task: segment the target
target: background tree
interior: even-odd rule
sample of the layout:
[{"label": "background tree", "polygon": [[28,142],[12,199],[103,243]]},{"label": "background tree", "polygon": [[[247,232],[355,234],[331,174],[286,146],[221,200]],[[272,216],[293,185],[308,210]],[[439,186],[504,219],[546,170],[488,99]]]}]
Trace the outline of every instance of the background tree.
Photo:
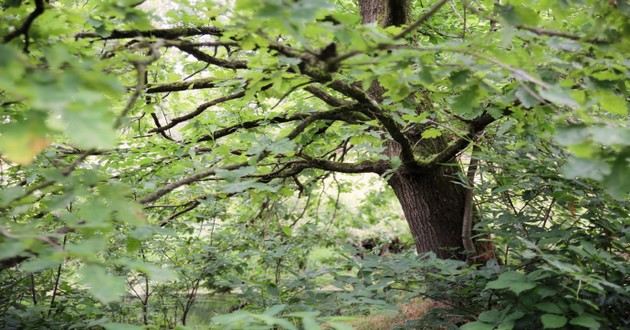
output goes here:
[{"label": "background tree", "polygon": [[[359,1],[294,1],[158,2],[96,1],[92,2],[4,1],[1,6],[0,43],[0,149],[2,169],[0,199],[0,269],[14,309],[27,293],[33,305],[41,306],[51,280],[55,298],[82,297],[102,317],[127,292],[130,273],[157,282],[173,281],[173,273],[153,264],[166,259],[142,248],[158,236],[187,236],[208,222],[236,225],[222,230],[221,256],[235,248],[232,258],[254,259],[257,266],[242,276],[250,282],[247,301],[260,308],[301,299],[313,282],[290,270],[308,270],[307,244],[334,245],[350,220],[339,214],[339,195],[331,200],[324,220],[318,212],[327,199],[315,192],[330,182],[343,191],[338,174],[377,174],[391,187],[401,205],[418,252],[459,259],[469,256],[471,215],[477,213],[476,230],[494,236],[506,264],[503,279],[493,267],[484,275],[487,290],[509,290],[518,296],[523,288],[568,286],[556,295],[580,297],[581,310],[558,307],[569,319],[602,312],[593,320],[604,323],[603,304],[591,303],[600,297],[625,300],[623,259],[627,257],[627,198],[630,191],[628,109],[628,1]],[[519,305],[513,296],[501,295],[514,309],[504,313],[551,324],[563,323]],[[451,278],[472,270],[456,262],[442,265]],[[373,267],[354,264],[363,283],[370,283]],[[234,267],[214,268],[216,259],[208,269],[234,275]],[[528,267],[545,264],[541,278]],[[548,241],[542,236],[557,231],[566,233]],[[532,300],[544,302],[549,297],[537,291]],[[584,263],[583,269],[566,266],[577,259]],[[588,294],[572,284],[590,283]],[[486,296],[474,283],[475,300]],[[473,184],[482,195],[473,205]],[[89,288],[93,299],[82,295],[82,288]],[[285,309],[273,308],[268,312],[274,316]],[[307,322],[313,315],[293,316]],[[67,316],[62,309],[49,315]],[[296,277],[301,284],[285,284]],[[515,288],[506,283],[526,283]]]}]

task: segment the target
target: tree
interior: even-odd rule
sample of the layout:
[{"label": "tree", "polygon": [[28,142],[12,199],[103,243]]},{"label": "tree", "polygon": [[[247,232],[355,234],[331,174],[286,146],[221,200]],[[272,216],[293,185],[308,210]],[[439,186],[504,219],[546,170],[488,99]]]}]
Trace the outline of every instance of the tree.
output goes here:
[{"label": "tree", "polygon": [[[627,6],[622,2],[589,1],[572,4],[468,2],[455,4],[442,0],[423,6],[422,2],[361,0],[358,8],[331,5],[328,1],[238,1],[222,6],[199,6],[183,3],[162,23],[152,22],[142,7],[102,1],[91,5],[90,19],[85,21],[72,1],[53,6],[37,0],[32,8],[10,2],[4,11],[14,14],[2,28],[2,108],[5,115],[0,148],[11,173],[2,196],[2,216],[44,217],[52,222],[49,233],[36,233],[37,243],[18,247],[2,261],[3,269],[60,247],[58,236],[72,231],[91,236],[102,225],[88,213],[98,209],[111,236],[118,222],[140,225],[143,211],[163,227],[217,199],[252,193],[251,201],[265,200],[256,196],[289,195],[331,172],[375,173],[384,177],[398,195],[419,252],[431,251],[442,257],[461,257],[464,214],[468,184],[456,160],[473,143],[491,143],[498,126],[514,119],[518,130],[550,135],[558,128],[581,129],[585,124],[606,125],[627,115],[627,88],[622,81],[627,68],[622,55],[627,53]],[[575,149],[569,174],[611,183],[611,192],[622,199],[626,194],[627,144],[589,133],[581,133],[588,150]],[[76,201],[77,192],[95,197]],[[3,237],[12,240],[16,235],[5,229]],[[602,151],[597,148],[602,144],[616,147]],[[534,62],[532,57],[549,59]]]},{"label": "tree", "polygon": [[[388,181],[400,201],[419,253],[431,251],[442,257],[450,257],[461,258],[463,254],[463,226],[465,203],[465,193],[463,187],[453,182],[459,169],[451,167],[455,153],[445,160],[448,164],[437,164],[423,171],[419,170],[415,161],[405,162],[393,172]],[[447,147],[447,140],[439,135],[428,142],[422,138],[422,130],[428,128],[419,124],[409,126],[400,143],[392,140],[386,142],[386,155],[415,160],[417,155],[432,156],[438,154]],[[359,4],[363,24],[378,22],[380,26],[403,25],[408,22],[409,1],[392,1],[388,2],[369,0],[361,0]],[[418,115],[430,112],[433,105],[429,90],[420,89],[419,95],[411,96],[410,105],[411,109],[416,109]],[[440,1],[433,5],[414,25],[418,25],[435,14],[447,1]],[[382,103],[384,90],[378,83],[374,83],[368,92],[372,98]],[[406,144],[413,146],[402,148]]]},{"label": "tree", "polygon": [[[0,327],[21,328],[119,327],[106,322],[142,323],[157,327],[191,323],[202,294],[228,294],[235,305],[221,302],[221,312],[244,310],[214,319],[215,326],[241,324],[294,328],[289,320],[311,328],[320,310],[323,316],[362,313],[376,305],[419,294],[449,303],[459,318],[450,325],[476,320],[468,328],[601,327],[620,328],[628,325],[628,199],[630,191],[630,130],[628,126],[630,6],[627,1],[415,0],[283,0],[175,1],[95,0],[7,0],[0,3],[0,292]],[[357,213],[340,204],[339,193],[370,173],[392,188],[362,201],[360,226],[383,214],[393,219],[399,215],[377,209],[398,198],[419,252],[432,252],[446,261],[428,255],[377,256],[363,250],[361,258],[343,247]],[[463,263],[464,256],[475,262],[473,237],[493,238],[504,264]],[[313,267],[311,248],[334,248],[339,255]],[[337,197],[327,201],[325,185],[337,186]],[[344,185],[336,172],[355,178]],[[340,290],[320,290],[329,283]]]}]

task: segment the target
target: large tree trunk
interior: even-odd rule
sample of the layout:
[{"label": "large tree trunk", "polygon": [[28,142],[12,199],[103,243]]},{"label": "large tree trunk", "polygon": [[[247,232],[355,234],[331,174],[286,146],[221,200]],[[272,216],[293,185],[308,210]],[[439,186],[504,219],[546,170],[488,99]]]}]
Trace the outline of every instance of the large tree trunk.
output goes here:
[{"label": "large tree trunk", "polygon": [[[439,257],[460,259],[466,257],[463,253],[462,229],[465,198],[465,190],[459,185],[452,182],[455,178],[452,174],[457,169],[444,167],[436,169],[431,173],[414,174],[409,172],[402,166],[388,181],[400,202],[415,242],[418,253],[433,252]],[[408,19],[408,0],[360,0],[359,2],[363,23],[371,23],[376,22],[383,26],[405,24]],[[446,144],[444,140],[436,139],[427,142],[421,141],[417,145],[421,152],[432,152],[438,150]],[[397,144],[390,140],[387,144],[387,153],[391,156],[397,156],[399,152]],[[382,88],[375,83],[370,90],[371,96],[381,101]],[[427,111],[422,107],[430,107],[430,102],[419,104],[419,111]],[[413,142],[417,142],[420,137],[416,136]]]},{"label": "large tree trunk", "polygon": [[433,173],[417,175],[399,171],[392,176],[388,182],[394,191],[401,205],[412,234],[418,253],[433,251],[438,257],[460,259],[464,257],[463,252],[462,229],[465,192],[462,187],[451,182],[453,179],[447,176],[444,169],[437,169]]}]

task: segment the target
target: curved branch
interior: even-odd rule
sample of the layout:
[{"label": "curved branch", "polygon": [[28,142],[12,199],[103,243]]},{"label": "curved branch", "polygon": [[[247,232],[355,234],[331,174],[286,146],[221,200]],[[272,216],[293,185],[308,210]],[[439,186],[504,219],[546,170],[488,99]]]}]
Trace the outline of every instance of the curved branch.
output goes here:
[{"label": "curved branch", "polygon": [[211,101],[204,103],[199,106],[193,111],[187,114],[177,117],[173,119],[167,124],[163,126],[149,130],[150,133],[158,132],[162,132],[174,127],[180,123],[191,119],[199,115],[209,108],[216,105],[245,96],[245,91],[241,91],[227,96],[221,97]]},{"label": "curved branch", "polygon": [[226,60],[215,57],[210,55],[191,46],[187,45],[176,45],[175,47],[201,61],[215,65],[220,67],[232,69],[244,69],[248,68],[247,62],[239,60],[231,61]]},{"label": "curved branch", "polygon": [[348,102],[341,100],[327,93],[323,90],[317,87],[313,86],[308,86],[304,88],[304,89],[327,104],[331,106],[337,107],[342,106]]},{"label": "curved branch", "polygon": [[44,13],[45,7],[44,0],[35,0],[35,8],[27,17],[21,26],[15,30],[6,35],[3,39],[3,43],[8,43],[13,39],[20,35],[24,35],[25,41],[24,47],[24,51],[28,53],[29,39],[29,31],[31,26],[37,17]]},{"label": "curved branch", "polygon": [[430,18],[435,15],[440,8],[450,0],[440,0],[434,4],[428,9],[426,13],[423,14],[420,18],[410,25],[404,30],[395,36],[394,35],[394,40],[400,39],[412,32],[425,22]]},{"label": "curved branch", "polygon": [[209,134],[203,136],[197,139],[196,142],[212,141],[219,138],[229,135],[241,129],[248,129],[255,128],[261,126],[265,124],[275,124],[282,123],[299,120],[308,117],[308,114],[298,114],[288,117],[284,115],[269,118],[265,118],[257,119],[245,122],[220,129]]},{"label": "curved branch", "polygon": [[306,160],[305,161],[296,165],[299,167],[303,167],[303,169],[312,168],[344,173],[375,173],[380,175],[386,172],[391,166],[389,162],[385,160],[369,161],[364,161],[357,163],[351,163],[339,162],[323,159],[313,158],[303,154],[298,155]]},{"label": "curved branch", "polygon": [[200,79],[196,79],[188,81],[181,81],[169,83],[159,84],[148,84],[145,92],[148,94],[160,93],[169,92],[176,92],[181,91],[202,89],[213,88],[217,87],[217,86],[213,78],[204,78]]},{"label": "curved branch", "polygon": [[[496,120],[494,117],[487,113],[485,113],[469,123],[468,132],[449,144],[443,150],[429,158],[426,162],[421,162],[420,166],[424,168],[430,168],[449,161],[453,159],[470,144],[472,140],[490,124]],[[509,110],[505,111],[509,113]]]},{"label": "curved branch", "polygon": [[175,39],[181,37],[204,35],[222,36],[223,31],[219,28],[208,26],[205,27],[177,28],[146,30],[143,31],[139,30],[114,30],[109,35],[105,36],[95,32],[85,32],[76,34],[74,38],[100,38],[101,40],[133,38],[140,37],[150,37],[166,39]]},{"label": "curved branch", "polygon": [[[168,184],[139,200],[137,201],[142,204],[148,204],[153,202],[159,199],[163,196],[180,187],[191,184],[206,178],[212,175],[216,174],[217,169],[211,168],[197,173]],[[241,167],[248,165],[248,162],[241,163],[232,165],[221,168],[223,170],[234,170]]]},{"label": "curved branch", "polygon": [[316,121],[321,120],[342,120],[348,122],[355,122],[363,120],[370,120],[366,117],[361,115],[362,106],[359,104],[351,104],[327,111],[321,112],[316,112],[309,115],[287,135],[287,139],[293,139],[301,133],[310,125]]}]

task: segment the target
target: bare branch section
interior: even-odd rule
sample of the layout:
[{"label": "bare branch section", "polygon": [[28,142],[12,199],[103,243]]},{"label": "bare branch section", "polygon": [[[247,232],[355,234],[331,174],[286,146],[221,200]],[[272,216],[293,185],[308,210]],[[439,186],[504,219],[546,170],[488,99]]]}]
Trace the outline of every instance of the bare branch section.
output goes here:
[{"label": "bare branch section", "polygon": [[[541,36],[545,36],[562,38],[571,40],[578,41],[586,42],[594,44],[607,44],[611,42],[608,40],[597,38],[589,38],[585,36],[574,34],[568,32],[551,30],[543,28],[522,25],[518,25],[514,25],[515,28],[522,30],[528,31],[537,35]],[[471,5],[470,5],[469,1],[463,1],[465,7],[469,9],[474,13],[480,17],[489,21],[494,24],[501,23],[499,19],[493,17],[485,14],[482,10]]]},{"label": "bare branch section", "polygon": [[312,168],[336,172],[353,174],[360,173],[371,173],[382,174],[392,167],[389,162],[385,160],[373,161],[366,161],[355,163],[338,162],[329,160],[312,158],[305,155],[300,155],[307,160],[299,166],[303,166],[305,168]]},{"label": "bare branch section", "polygon": [[353,123],[363,120],[370,119],[357,112],[359,105],[350,105],[327,111],[308,113],[300,113],[288,116],[284,114],[268,118],[255,119],[223,128],[198,138],[195,142],[213,141],[220,138],[230,135],[241,129],[250,129],[271,124],[279,124],[301,120],[304,121],[294,129],[287,137],[290,139],[294,138],[300,133],[309,125],[318,120],[329,120],[333,121],[338,120]]},{"label": "bare branch section", "polygon": [[[433,156],[428,161],[420,163],[422,168],[431,168],[452,160],[470,144],[476,136],[480,133],[490,124],[496,120],[494,117],[487,113],[485,113],[469,123],[468,130],[466,134],[458,138],[441,151]],[[505,111],[509,113],[509,109]]]},{"label": "bare branch section", "polygon": [[420,18],[410,25],[404,30],[394,37],[394,41],[402,38],[415,30],[423,24],[430,18],[436,14],[439,9],[450,0],[440,0],[431,6]]},{"label": "bare branch section", "polygon": [[[318,159],[303,155],[299,155],[306,160],[300,161],[291,161],[288,166],[279,171],[257,176],[258,180],[262,182],[268,182],[272,179],[290,177],[301,173],[303,170],[311,168],[346,173],[373,173],[382,174],[391,167],[389,162],[383,160],[379,161],[366,161],[358,163],[350,163],[338,162],[322,159]],[[192,184],[198,182],[216,174],[218,170],[234,170],[248,165],[248,161],[220,168],[214,168],[202,171],[173,182],[168,184],[139,200],[138,202],[145,205],[156,201],[167,194],[180,187]]]},{"label": "bare branch section", "polygon": [[180,28],[158,29],[141,31],[139,30],[114,30],[108,35],[103,36],[103,35],[93,32],[87,32],[79,33],[74,36],[77,38],[98,38],[103,40],[116,39],[122,39],[142,37],[147,37],[167,39],[174,39],[182,37],[205,35],[221,36],[223,32],[219,28],[208,26],[204,27]]},{"label": "bare branch section", "polygon": [[[163,196],[180,187],[192,184],[215,174],[217,170],[215,167],[211,169],[205,170],[184,178],[166,185],[141,199],[138,202],[142,204],[148,204],[153,202],[159,199]],[[247,162],[227,166],[220,169],[222,170],[234,170],[247,165]]]},{"label": "bare branch section", "polygon": [[148,132],[162,132],[172,128],[180,123],[191,119],[199,115],[209,108],[216,105],[245,96],[245,91],[239,91],[241,92],[234,93],[227,96],[218,98],[208,102],[204,103],[199,106],[193,111],[189,113],[173,119],[166,125],[152,129]]},{"label": "bare branch section", "polygon": [[289,122],[303,119],[309,116],[307,114],[295,114],[297,115],[289,116],[282,115],[278,116],[269,118],[262,118],[249,121],[223,128],[215,131],[210,134],[205,135],[197,139],[196,142],[213,141],[220,138],[231,134],[241,129],[250,129],[269,124],[276,124]]},{"label": "bare branch section", "polygon": [[287,135],[287,139],[293,139],[305,130],[311,124],[319,120],[339,120],[349,122],[359,122],[363,120],[368,120],[370,119],[360,112],[362,108],[362,104],[352,104],[327,111],[319,112],[315,112],[309,115]]},{"label": "bare branch section", "polygon": [[3,43],[7,43],[15,38],[20,35],[24,35],[24,51],[28,53],[29,39],[29,34],[30,28],[37,17],[44,13],[45,7],[44,0],[35,0],[35,8],[27,17],[21,26],[5,36],[3,39]]},{"label": "bare branch section", "polygon": [[342,100],[339,99],[329,94],[323,90],[317,87],[313,86],[308,86],[304,88],[304,89],[327,104],[334,107],[338,107],[343,105],[347,103],[346,101]]},{"label": "bare branch section", "polygon": [[221,67],[231,69],[247,69],[247,63],[241,60],[237,60],[231,61],[212,56],[194,47],[187,45],[179,45],[175,46],[182,51],[191,55],[197,59],[204,62]]},{"label": "bare branch section", "polygon": [[161,84],[148,84],[145,92],[148,94],[162,93],[183,91],[190,90],[206,89],[213,88],[217,87],[216,82],[211,78],[201,78],[203,79],[198,79],[186,81],[181,81],[169,83]]}]

